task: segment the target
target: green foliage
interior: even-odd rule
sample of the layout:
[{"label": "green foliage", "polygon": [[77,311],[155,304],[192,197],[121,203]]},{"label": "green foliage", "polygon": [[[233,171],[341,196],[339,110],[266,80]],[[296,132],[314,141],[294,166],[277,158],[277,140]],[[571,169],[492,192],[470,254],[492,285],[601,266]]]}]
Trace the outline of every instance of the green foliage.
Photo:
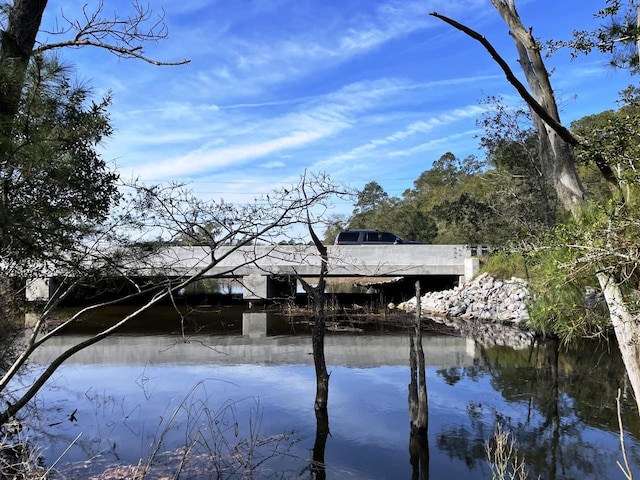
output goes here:
[{"label": "green foliage", "polygon": [[89,103],[89,91],[85,86],[72,84],[68,69],[55,60],[37,58],[28,68],[26,84],[17,115],[13,122],[10,137],[3,137],[1,154],[3,160],[0,171],[0,247],[4,256],[22,260],[52,252],[56,248],[64,249],[75,243],[92,229],[95,224],[104,220],[111,207],[119,197],[116,185],[117,176],[95,150],[99,142],[112,133],[107,113],[110,97],[105,98],[99,103]]},{"label": "green foliage", "polygon": [[323,243],[326,245],[330,245],[334,243],[336,238],[339,233],[347,228],[348,222],[348,218],[343,215],[332,215],[327,220],[327,226],[324,232],[323,239]]},{"label": "green foliage", "polygon": [[395,206],[395,212],[393,226],[392,230],[405,239],[427,243],[432,243],[437,236],[438,232],[438,227],[432,215],[427,212],[416,202],[412,202],[398,201]]},{"label": "green foliage", "polygon": [[640,274],[637,268],[640,256],[635,239],[640,238],[640,223],[637,218],[630,218],[628,209],[612,203],[606,204],[591,204],[563,223],[558,225],[529,252],[532,262],[530,286],[534,299],[529,309],[531,318],[530,326],[538,331],[559,336],[565,342],[571,342],[580,337],[599,335],[605,332],[609,327],[608,311],[602,299],[598,300],[599,284],[595,276],[597,271],[607,271],[617,279],[624,292],[628,295],[629,306],[633,309],[635,291],[640,283]]},{"label": "green foliage", "polygon": [[385,204],[388,200],[388,195],[380,185],[377,182],[373,181],[368,183],[364,186],[363,190],[358,193],[357,200],[354,207],[354,215],[363,215],[373,211]]},{"label": "green foliage", "polygon": [[[430,243],[435,237],[437,233],[437,226],[433,219],[418,202],[401,200],[394,197],[389,197],[382,187],[375,182],[369,182],[358,195],[358,200],[353,210],[353,214],[348,221],[348,228],[367,228],[393,232],[408,240]],[[337,232],[326,230],[335,238]],[[342,226],[345,222],[340,222],[337,226]],[[326,231],[324,240],[328,240]]]},{"label": "green foliage", "polygon": [[492,142],[494,168],[488,168],[487,164],[472,156],[460,159],[448,151],[433,163],[433,167],[421,173],[414,183],[414,187],[405,191],[401,198],[390,197],[377,182],[369,182],[360,193],[352,215],[347,222],[349,228],[369,228],[392,231],[407,239],[429,243],[503,246],[528,238],[533,232],[538,233],[553,224],[556,218],[556,207],[554,198],[548,185],[541,180],[538,171],[521,158],[522,149],[515,141],[498,141],[497,136]]},{"label": "green foliage", "polygon": [[589,287],[593,288],[597,283],[591,272],[585,269],[572,268],[576,263],[575,252],[568,248],[559,247],[537,250],[534,260],[535,264],[530,279],[530,288],[533,294],[533,298],[528,307],[530,317],[528,325],[533,330],[544,334],[558,337],[565,343],[572,343],[580,338],[600,334],[605,330],[608,320],[605,316],[597,315],[598,310],[589,307],[585,302],[585,297]]},{"label": "green foliage", "polygon": [[483,189],[482,182],[476,182],[484,167],[484,163],[472,156],[462,159],[457,158],[454,154],[447,152],[434,162],[432,168],[423,172],[414,182],[414,188],[403,192],[402,205],[412,205],[413,211],[420,212],[432,223],[430,227],[434,234],[431,241],[435,243],[462,243],[469,244],[488,243],[486,220],[496,218],[490,211],[492,207],[477,199]]},{"label": "green foliage", "polygon": [[638,73],[640,66],[638,55],[637,40],[640,34],[637,20],[639,4],[637,0],[606,0],[606,7],[597,12],[594,17],[604,20],[602,24],[597,28],[591,31],[585,30],[578,30],[573,32],[573,39],[566,41],[549,41],[547,47],[552,51],[567,46],[571,51],[573,57],[583,54],[587,54],[595,49],[609,55],[611,66],[615,68],[627,69],[634,73]]},{"label": "green foliage", "polygon": [[638,91],[633,89],[626,92],[627,97],[623,99],[623,106],[617,111],[606,111],[599,114],[585,117],[573,123],[572,128],[586,140],[583,146],[577,150],[576,155],[577,159],[587,164],[596,165],[601,171],[606,169],[610,176],[609,180],[613,190],[614,198],[626,203],[629,208],[636,208],[640,202],[640,109]]},{"label": "green foliage", "polygon": [[485,272],[500,280],[507,280],[513,277],[528,279],[529,275],[527,258],[521,252],[515,251],[498,251],[489,255],[482,261],[480,274]]}]

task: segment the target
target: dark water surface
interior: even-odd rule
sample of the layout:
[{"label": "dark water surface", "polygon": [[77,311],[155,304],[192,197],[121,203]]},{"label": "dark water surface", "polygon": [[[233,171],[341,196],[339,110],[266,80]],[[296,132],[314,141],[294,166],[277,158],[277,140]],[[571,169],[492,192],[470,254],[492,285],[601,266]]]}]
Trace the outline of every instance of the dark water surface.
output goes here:
[{"label": "dark water surface", "polygon": [[[258,325],[260,317],[245,320],[244,334],[237,316],[223,321],[226,330],[181,337],[178,333],[127,332],[111,337],[69,359],[39,396],[28,419],[32,441],[40,447],[46,465],[54,465],[61,478],[88,478],[111,467],[152,463],[150,478],[170,477],[182,467],[182,478],[240,478],[252,469],[252,478],[311,478],[313,450],[324,446],[325,468],[319,474],[331,479],[409,479],[414,475],[409,449],[408,385],[410,380],[408,335],[400,329],[385,332],[329,333],[326,342],[326,355],[330,373],[329,408],[330,434],[323,445],[317,445],[314,409],[315,381],[309,337],[302,328],[281,327],[287,323],[271,318],[267,329]],[[640,477],[640,423],[618,353],[610,347],[585,344],[574,352],[556,352],[552,344],[523,350],[481,346],[471,339],[427,334],[423,342],[426,357],[429,413],[428,445],[422,445],[423,478],[491,479],[491,470],[486,459],[485,442],[492,437],[496,424],[511,432],[533,475],[529,478],[558,479],[623,479],[616,462],[622,461],[615,401],[618,389],[623,390],[622,415],[628,459],[635,477]],[[37,354],[30,374],[40,371],[49,359],[87,334],[69,333],[55,339]]]}]

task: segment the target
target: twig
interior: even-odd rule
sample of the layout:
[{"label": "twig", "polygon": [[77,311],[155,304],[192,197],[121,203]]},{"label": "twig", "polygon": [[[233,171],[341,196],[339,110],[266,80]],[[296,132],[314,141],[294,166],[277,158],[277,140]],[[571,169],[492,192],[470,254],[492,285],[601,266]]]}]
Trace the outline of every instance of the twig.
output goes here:
[{"label": "twig", "polygon": [[620,469],[627,480],[633,480],[633,475],[629,466],[624,440],[624,433],[622,420],[621,415],[621,406],[620,401],[621,391],[619,388],[616,399],[617,411],[617,415],[619,427],[620,444],[624,462],[624,468],[618,460],[616,463]]},{"label": "twig", "polygon": [[48,476],[50,472],[64,456],[69,450],[77,441],[82,435],[81,431],[75,438],[65,449],[59,456],[45,472],[40,478],[40,480],[44,480],[49,477]]}]

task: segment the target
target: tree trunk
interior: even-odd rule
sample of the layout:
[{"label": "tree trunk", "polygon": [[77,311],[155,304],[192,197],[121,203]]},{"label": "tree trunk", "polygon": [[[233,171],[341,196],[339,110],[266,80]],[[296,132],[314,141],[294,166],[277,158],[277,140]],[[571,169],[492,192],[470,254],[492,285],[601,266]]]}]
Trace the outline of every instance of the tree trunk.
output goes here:
[{"label": "tree trunk", "polygon": [[316,288],[314,296],[314,326],[312,336],[312,347],[317,387],[316,392],[315,405],[314,405],[316,412],[320,410],[327,410],[328,401],[329,375],[327,371],[324,350],[325,325],[324,302],[324,279],[322,279]]},{"label": "tree trunk", "polygon": [[[544,175],[553,185],[559,201],[563,207],[570,211],[574,211],[583,203],[585,192],[575,169],[574,156],[571,148],[532,108],[531,112],[538,135],[539,156]],[[530,29],[525,29],[516,9],[514,0],[491,0],[493,4],[509,27],[517,49],[520,63],[533,96],[551,118],[560,123],[559,115],[554,93],[550,81],[550,77],[542,58],[539,47],[532,34]]]},{"label": "tree trunk", "polygon": [[[328,267],[328,250],[316,234],[307,211],[307,227],[314,244],[320,255],[320,269],[318,281],[316,286],[312,286],[302,277],[296,274],[296,277],[300,282],[305,291],[312,298],[314,313],[314,324],[312,334],[312,347],[316,379],[316,396],[314,405],[316,413],[324,411],[326,416],[326,411],[328,403],[329,375],[327,371],[324,352],[325,326],[326,321],[325,316],[325,308],[326,298],[325,294],[326,278]],[[303,187],[303,194],[306,194]]]},{"label": "tree trunk", "polygon": [[330,432],[329,425],[328,411],[326,407],[323,409],[316,409],[315,413],[316,417],[316,435],[313,448],[311,470],[313,477],[317,480],[322,480],[326,479],[325,452],[327,438]]},{"label": "tree trunk", "polygon": [[3,136],[10,136],[13,121],[18,109],[28,63],[32,53],[44,10],[48,0],[14,0],[10,10],[7,29],[2,32],[0,51],[0,108],[0,128]]},{"label": "tree trunk", "polygon": [[637,406],[640,414],[640,319],[632,314],[629,310],[619,285],[614,276],[604,272],[598,272],[597,277],[600,284],[610,313],[610,317],[627,374],[633,390]]}]

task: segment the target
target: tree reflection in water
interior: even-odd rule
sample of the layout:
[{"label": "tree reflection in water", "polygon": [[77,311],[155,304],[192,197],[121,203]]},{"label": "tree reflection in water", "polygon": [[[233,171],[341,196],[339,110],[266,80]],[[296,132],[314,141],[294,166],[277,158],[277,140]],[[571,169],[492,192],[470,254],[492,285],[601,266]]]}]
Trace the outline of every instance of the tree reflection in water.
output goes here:
[{"label": "tree reflection in water", "polygon": [[[480,347],[482,361],[472,367],[443,368],[437,372],[450,386],[465,378],[472,380],[486,374],[490,375],[492,385],[509,403],[524,405],[524,415],[517,418],[479,402],[470,402],[467,407],[469,422],[462,425],[450,425],[436,435],[437,448],[449,456],[464,461],[470,469],[486,461],[485,442],[491,437],[497,424],[501,424],[504,430],[513,434],[520,454],[524,456],[532,478],[559,479],[574,478],[581,473],[589,477],[606,478],[604,469],[615,465],[616,460],[607,452],[599,450],[588,437],[592,434],[590,427],[616,432],[616,389],[625,389],[626,379],[619,355],[608,350],[611,346],[597,347],[592,342],[570,351],[563,350],[556,339],[537,342],[530,350],[516,350],[506,347]],[[633,400],[629,395],[621,411],[626,431],[638,437],[640,424]]]},{"label": "tree reflection in water", "polygon": [[323,480],[326,479],[325,452],[327,438],[330,432],[329,429],[329,420],[327,408],[315,410],[316,418],[316,435],[312,454],[311,473],[313,477],[319,480]]}]

